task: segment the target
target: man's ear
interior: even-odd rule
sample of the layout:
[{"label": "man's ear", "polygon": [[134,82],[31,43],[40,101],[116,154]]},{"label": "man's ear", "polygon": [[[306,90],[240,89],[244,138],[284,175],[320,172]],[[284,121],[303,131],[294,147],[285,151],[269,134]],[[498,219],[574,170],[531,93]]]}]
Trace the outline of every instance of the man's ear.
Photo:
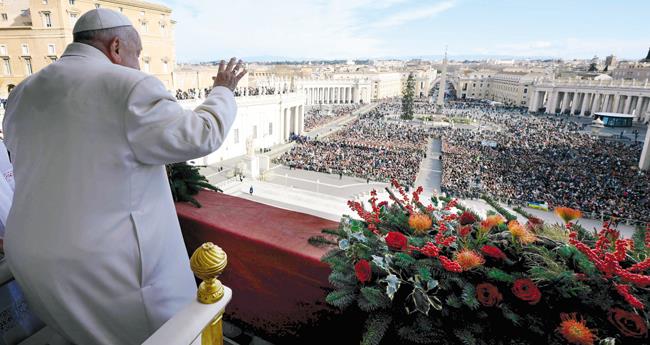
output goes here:
[{"label": "man's ear", "polygon": [[122,43],[118,37],[114,37],[114,38],[110,40],[108,49],[109,51],[109,58],[114,64],[118,64],[121,63],[122,59],[120,55],[120,51]]}]

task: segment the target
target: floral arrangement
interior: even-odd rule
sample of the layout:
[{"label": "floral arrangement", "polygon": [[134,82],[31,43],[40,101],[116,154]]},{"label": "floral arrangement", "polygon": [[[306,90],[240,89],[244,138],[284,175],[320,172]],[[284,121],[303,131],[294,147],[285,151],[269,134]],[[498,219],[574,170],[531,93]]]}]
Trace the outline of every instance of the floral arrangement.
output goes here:
[{"label": "floral arrangement", "polygon": [[222,192],[220,189],[210,184],[205,176],[200,173],[200,168],[203,166],[193,166],[183,162],[181,163],[175,163],[166,165],[166,169],[169,181],[173,199],[176,202],[188,202],[198,208],[202,207],[200,203],[194,198],[194,195],[198,194],[201,189],[208,189],[218,192]]},{"label": "floral arrangement", "polygon": [[606,222],[598,233],[589,232],[574,222],[581,214],[576,210],[561,207],[556,210],[567,226],[549,226],[538,219],[522,224],[513,219],[509,221],[499,214],[491,214],[483,220],[450,198],[434,197],[426,204],[420,200],[422,187],[408,194],[397,182],[393,181],[394,193],[389,187],[390,202],[379,202],[374,190],[367,204],[351,201],[347,204],[362,220],[343,217],[338,230],[323,230],[328,235],[315,238],[310,242],[337,246],[322,258],[333,268],[329,280],[334,289],[327,297],[327,302],[344,310],[353,309],[367,315],[361,344],[572,344],[581,345],[604,344],[648,344],[648,326],[650,294],[650,228],[638,228],[632,239],[625,239]]}]

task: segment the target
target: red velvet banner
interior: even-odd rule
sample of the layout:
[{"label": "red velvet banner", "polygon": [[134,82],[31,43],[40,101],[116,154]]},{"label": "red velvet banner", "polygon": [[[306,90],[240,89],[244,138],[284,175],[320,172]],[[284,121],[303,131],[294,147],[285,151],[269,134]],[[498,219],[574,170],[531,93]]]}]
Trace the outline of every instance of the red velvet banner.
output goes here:
[{"label": "red velvet banner", "polygon": [[330,268],[319,260],[328,249],[314,247],[307,242],[310,237],[318,235],[323,228],[337,228],[337,223],[313,216],[269,206],[240,198],[212,192],[202,192],[196,197],[203,207],[197,208],[187,203],[177,204],[178,214],[189,254],[202,243],[210,241],[223,248],[228,256],[228,265],[220,281],[233,289],[233,299],[226,311],[227,318],[241,321],[274,338],[295,337],[318,322],[332,317],[334,310],[324,303]]}]

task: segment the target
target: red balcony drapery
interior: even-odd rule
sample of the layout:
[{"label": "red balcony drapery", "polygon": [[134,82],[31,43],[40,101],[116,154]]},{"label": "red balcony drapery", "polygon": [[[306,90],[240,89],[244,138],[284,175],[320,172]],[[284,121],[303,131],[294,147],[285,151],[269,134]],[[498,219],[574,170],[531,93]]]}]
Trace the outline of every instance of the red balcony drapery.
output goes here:
[{"label": "red balcony drapery", "polygon": [[319,260],[328,249],[314,247],[307,242],[309,238],[320,233],[322,228],[336,228],[338,223],[313,216],[269,206],[240,198],[212,192],[201,192],[196,199],[204,206],[199,208],[183,203],[177,204],[177,210],[187,247],[190,253],[203,242],[211,241],[224,249],[228,256],[228,265],[221,279],[223,283],[233,289],[233,298],[227,309],[227,317],[243,322],[276,339],[302,337],[299,333],[306,329],[311,333],[326,319],[331,319],[335,310],[324,303],[327,292],[329,267]]}]

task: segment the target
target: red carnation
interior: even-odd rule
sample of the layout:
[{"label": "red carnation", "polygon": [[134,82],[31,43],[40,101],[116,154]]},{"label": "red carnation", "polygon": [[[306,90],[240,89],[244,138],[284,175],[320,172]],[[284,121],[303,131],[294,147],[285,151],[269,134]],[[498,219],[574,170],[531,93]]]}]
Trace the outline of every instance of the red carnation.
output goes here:
[{"label": "red carnation", "polygon": [[497,247],[488,245],[484,245],[481,249],[482,253],[487,256],[496,259],[503,260],[507,258],[505,254]]},{"label": "red carnation", "polygon": [[497,304],[502,301],[502,295],[499,291],[497,287],[492,284],[488,283],[483,283],[476,286],[476,296],[478,300],[482,305],[487,307],[491,307]]},{"label": "red carnation", "polygon": [[627,337],[638,338],[647,338],[648,330],[644,320],[637,314],[618,308],[612,308],[608,314],[608,319],[621,333],[623,335]]},{"label": "red carnation", "polygon": [[472,227],[470,226],[462,226],[459,231],[459,235],[462,237],[465,237],[471,233]]},{"label": "red carnation", "polygon": [[407,247],[408,240],[406,236],[399,232],[389,232],[386,237],[385,241],[389,248],[395,250],[405,250]]},{"label": "red carnation", "polygon": [[357,278],[361,283],[365,283],[370,281],[372,276],[372,273],[371,269],[370,264],[367,260],[363,259],[362,259],[356,263],[354,267],[355,269],[355,274]]},{"label": "red carnation", "polygon": [[464,226],[465,225],[467,225],[475,223],[477,220],[475,216],[471,213],[466,211],[462,213],[459,219],[460,224]]},{"label": "red carnation", "polygon": [[512,290],[513,294],[518,298],[529,303],[529,304],[534,305],[540,301],[541,297],[541,292],[531,279],[517,279],[514,283]]}]

